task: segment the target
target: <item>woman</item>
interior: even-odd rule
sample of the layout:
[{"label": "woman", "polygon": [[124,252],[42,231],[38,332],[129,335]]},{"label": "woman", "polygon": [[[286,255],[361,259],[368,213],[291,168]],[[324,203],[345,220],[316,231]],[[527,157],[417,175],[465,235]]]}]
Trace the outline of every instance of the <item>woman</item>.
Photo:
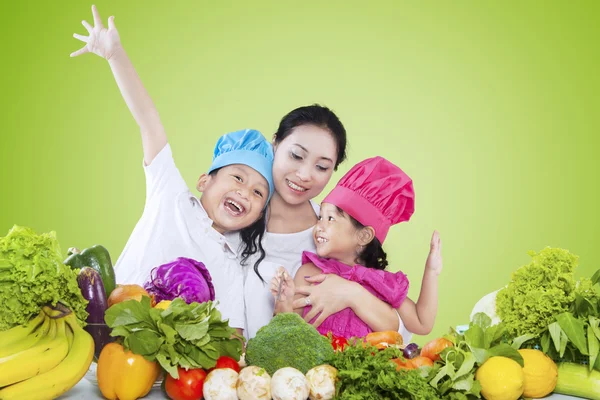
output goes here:
[{"label": "woman", "polygon": [[[320,194],[337,168],[346,159],[346,131],[338,117],[327,107],[312,105],[295,109],[283,117],[273,138],[274,153],[273,176],[275,192],[269,204],[266,220],[266,231],[262,237],[263,256],[247,256],[247,247],[241,254],[245,270],[246,335],[253,338],[259,328],[267,324],[273,315],[274,303],[269,290],[269,283],[279,266],[284,266],[293,278],[301,265],[301,255],[304,250],[315,252],[312,233],[320,208],[312,200]],[[306,280],[306,285],[297,288],[297,292],[305,295],[293,307],[312,305],[311,312],[304,317],[308,322],[318,315],[313,324],[318,327],[327,316],[349,307],[374,330],[397,330],[402,333],[404,340],[408,341],[411,335],[404,327],[397,313],[391,306],[377,298],[359,285],[334,275],[318,275]]]}]

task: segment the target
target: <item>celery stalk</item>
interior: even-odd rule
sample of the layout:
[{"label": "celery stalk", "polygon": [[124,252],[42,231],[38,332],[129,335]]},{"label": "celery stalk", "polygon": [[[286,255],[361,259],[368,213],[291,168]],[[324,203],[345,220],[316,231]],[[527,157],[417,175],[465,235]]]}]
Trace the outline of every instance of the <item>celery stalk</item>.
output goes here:
[{"label": "celery stalk", "polygon": [[581,397],[593,400],[600,400],[600,371],[595,370],[589,371],[589,366],[572,363],[558,363],[558,378],[556,387],[553,392],[562,394]]}]

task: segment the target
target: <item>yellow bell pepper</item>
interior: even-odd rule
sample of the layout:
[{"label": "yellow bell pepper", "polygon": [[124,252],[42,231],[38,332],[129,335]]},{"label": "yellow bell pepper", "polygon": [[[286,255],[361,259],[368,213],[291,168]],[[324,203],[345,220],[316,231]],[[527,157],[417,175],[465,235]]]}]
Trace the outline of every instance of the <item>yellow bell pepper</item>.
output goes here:
[{"label": "yellow bell pepper", "polygon": [[149,393],[161,370],[160,365],[156,362],[150,362],[140,355],[133,354],[131,351],[125,352],[123,346],[117,343],[109,343],[103,348],[98,360],[97,371],[97,379],[99,388],[105,398],[111,400],[134,400],[145,396]]}]

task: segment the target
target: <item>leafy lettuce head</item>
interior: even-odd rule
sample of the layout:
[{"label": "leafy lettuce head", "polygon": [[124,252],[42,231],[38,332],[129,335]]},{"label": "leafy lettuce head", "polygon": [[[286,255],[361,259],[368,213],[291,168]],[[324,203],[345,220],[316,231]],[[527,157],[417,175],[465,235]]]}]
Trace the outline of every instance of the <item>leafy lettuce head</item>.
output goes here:
[{"label": "leafy lettuce head", "polygon": [[547,247],[538,253],[528,252],[532,257],[531,262],[515,271],[507,287],[499,291],[496,300],[496,310],[510,334],[516,337],[526,334],[537,335],[547,328],[547,326],[555,320],[555,316],[570,309],[575,299],[577,283],[574,277],[574,271],[578,263],[578,257],[563,249]]}]

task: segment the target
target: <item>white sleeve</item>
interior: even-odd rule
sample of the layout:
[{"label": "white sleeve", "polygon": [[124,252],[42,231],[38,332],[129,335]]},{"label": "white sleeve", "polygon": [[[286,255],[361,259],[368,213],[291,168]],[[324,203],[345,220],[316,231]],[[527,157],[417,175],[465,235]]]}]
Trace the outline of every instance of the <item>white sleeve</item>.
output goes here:
[{"label": "white sleeve", "polygon": [[218,308],[222,315],[222,320],[229,319],[229,327],[244,329],[245,327],[245,311],[243,279],[243,275],[240,271],[231,282],[228,286],[227,291],[223,295],[219,296],[219,303]]},{"label": "white sleeve", "polygon": [[403,341],[404,344],[408,344],[412,338],[412,333],[407,330],[397,310],[396,311],[396,312],[398,316],[399,323],[399,327],[398,332],[402,335]]},{"label": "white sleeve", "polygon": [[167,143],[159,153],[155,157],[149,165],[144,165],[144,169],[146,177],[146,203],[151,202],[153,199],[162,197],[166,193],[180,193],[189,189],[175,164],[169,143]]}]

